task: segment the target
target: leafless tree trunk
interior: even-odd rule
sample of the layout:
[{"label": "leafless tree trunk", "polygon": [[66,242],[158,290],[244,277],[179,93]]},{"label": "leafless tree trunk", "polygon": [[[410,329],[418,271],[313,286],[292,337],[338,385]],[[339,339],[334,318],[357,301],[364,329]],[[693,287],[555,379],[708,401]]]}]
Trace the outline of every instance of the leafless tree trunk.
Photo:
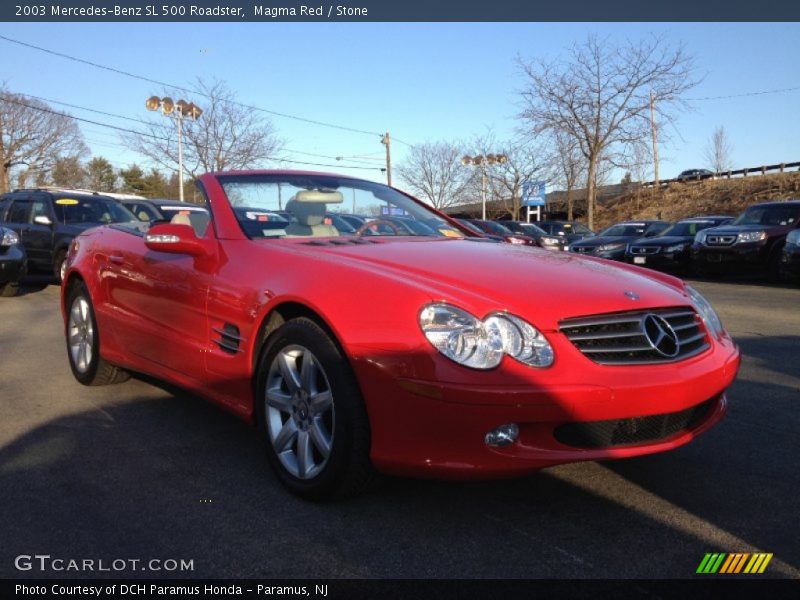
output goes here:
[{"label": "leafless tree trunk", "polygon": [[[203,172],[243,169],[265,166],[266,160],[277,159],[283,143],[277,136],[271,121],[258,112],[247,108],[237,101],[234,93],[222,82],[209,83],[199,78],[196,85],[197,97],[191,97],[189,92],[174,90],[165,90],[163,94],[175,100],[181,99],[196,104],[204,111],[198,120],[183,119],[183,162],[185,171],[194,177]],[[121,137],[127,146],[166,168],[176,172],[178,164],[177,124],[174,118],[166,118],[159,113],[153,113],[152,121],[137,134],[125,134]]]},{"label": "leafless tree trunk", "polygon": [[0,88],[0,194],[9,190],[12,172],[17,168],[23,169],[25,179],[31,175],[40,181],[46,178],[50,170],[58,159],[64,157],[77,157],[88,151],[76,122],[65,114],[54,110],[48,105],[35,99],[11,92],[4,88]]},{"label": "leafless tree trunk", "polygon": [[411,193],[430,203],[433,207],[440,210],[460,202],[472,173],[460,163],[461,153],[457,145],[446,142],[429,142],[412,147],[405,161],[396,169],[400,178]]},{"label": "leafless tree trunk", "polygon": [[568,220],[574,220],[574,208],[573,193],[577,186],[579,179],[583,176],[586,169],[586,161],[580,150],[579,145],[576,140],[562,131],[556,131],[553,135],[555,152],[554,162],[555,178],[558,184],[564,187],[566,195]]},{"label": "leafless tree trunk", "polygon": [[680,47],[672,50],[659,38],[617,46],[591,36],[584,42],[573,46],[566,59],[548,63],[543,61],[525,62],[519,59],[519,64],[527,80],[527,88],[521,93],[525,106],[521,115],[533,133],[562,132],[576,141],[587,162],[587,214],[590,228],[594,226],[594,211],[596,195],[596,177],[601,156],[614,163],[614,154],[649,135],[651,93],[661,123],[670,121],[670,110],[680,103],[680,95],[697,83],[693,76],[693,59]]},{"label": "leafless tree trunk", "polygon": [[705,150],[705,157],[715,173],[725,172],[732,169],[732,162],[731,157],[733,148],[726,131],[723,126],[718,126],[714,131]]}]

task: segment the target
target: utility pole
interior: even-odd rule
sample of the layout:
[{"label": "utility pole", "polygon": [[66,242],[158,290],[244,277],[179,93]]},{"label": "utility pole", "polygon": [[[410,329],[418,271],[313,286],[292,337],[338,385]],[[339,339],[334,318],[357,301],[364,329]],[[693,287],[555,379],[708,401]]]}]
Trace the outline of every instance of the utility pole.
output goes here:
[{"label": "utility pole", "polygon": [[391,158],[390,147],[390,135],[387,131],[382,138],[380,142],[386,146],[386,163],[387,183],[390,187],[392,184]]},{"label": "utility pole", "polygon": [[655,189],[659,189],[659,162],[657,144],[657,127],[655,119],[655,98],[651,89],[650,96],[650,109],[651,121],[652,143],[654,166],[654,179]]}]

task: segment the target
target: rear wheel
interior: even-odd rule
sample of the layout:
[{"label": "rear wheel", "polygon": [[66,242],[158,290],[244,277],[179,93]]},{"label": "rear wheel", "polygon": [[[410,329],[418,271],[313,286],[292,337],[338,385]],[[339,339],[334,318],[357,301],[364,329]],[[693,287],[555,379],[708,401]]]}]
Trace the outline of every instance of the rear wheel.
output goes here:
[{"label": "rear wheel", "polygon": [[88,292],[82,283],[76,283],[71,289],[67,298],[67,335],[66,339],[69,362],[74,376],[80,383],[90,386],[120,383],[127,380],[130,376],[127,372],[112,365],[100,357],[100,336],[91,301]]},{"label": "rear wheel", "polygon": [[370,433],[367,415],[356,378],[342,352],[326,332],[315,322],[305,317],[288,321],[271,335],[262,353],[257,373],[256,388],[257,415],[261,432],[265,439],[268,458],[279,479],[291,492],[309,499],[330,499],[351,495],[363,489],[372,480],[373,470],[369,459]]}]

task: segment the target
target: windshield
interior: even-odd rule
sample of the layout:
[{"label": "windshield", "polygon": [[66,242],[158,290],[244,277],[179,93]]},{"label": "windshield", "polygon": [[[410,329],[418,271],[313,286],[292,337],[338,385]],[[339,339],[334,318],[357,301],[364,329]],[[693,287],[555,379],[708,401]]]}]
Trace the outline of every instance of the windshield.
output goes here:
[{"label": "windshield", "polygon": [[477,226],[482,229],[486,232],[496,235],[504,236],[513,235],[512,231],[503,225],[492,221],[477,220],[476,223]]},{"label": "windshield", "polygon": [[624,223],[620,224],[614,225],[601,232],[598,236],[611,237],[640,237],[644,235],[647,227],[644,223]]},{"label": "windshield", "polygon": [[777,226],[794,225],[800,218],[800,204],[788,204],[784,206],[760,206],[752,207],[736,219],[732,224],[735,225],[756,225]]},{"label": "windshield", "polygon": [[[382,184],[336,176],[288,173],[284,174],[242,175],[221,176],[220,182],[243,230],[249,238],[330,237],[359,234],[367,235],[462,237],[446,220],[400,193]],[[350,215],[356,215],[365,222],[358,229],[354,229]],[[341,221],[335,213],[348,212],[347,221]],[[349,228],[344,227],[345,222],[350,222]]]},{"label": "windshield", "polygon": [[57,221],[66,224],[95,223],[120,223],[138,220],[132,213],[115,200],[99,197],[62,197],[55,200],[54,205]]},{"label": "windshield", "polygon": [[711,221],[687,221],[676,223],[662,232],[659,236],[693,236],[700,231],[715,226],[717,222]]},{"label": "windshield", "polygon": [[568,235],[572,234],[593,235],[593,232],[587,227],[580,223],[574,222],[576,223],[546,222],[540,222],[536,224],[547,233],[554,235]]}]

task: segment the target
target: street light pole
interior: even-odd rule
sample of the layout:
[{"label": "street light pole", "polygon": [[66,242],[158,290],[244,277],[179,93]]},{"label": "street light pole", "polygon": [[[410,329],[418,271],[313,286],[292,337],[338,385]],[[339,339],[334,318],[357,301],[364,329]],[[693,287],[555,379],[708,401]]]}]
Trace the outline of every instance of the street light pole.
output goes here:
[{"label": "street light pole", "polygon": [[183,187],[184,180],[182,142],[182,124],[183,118],[179,110],[177,118],[178,148],[179,178],[179,199],[182,203],[184,200],[184,185]]},{"label": "street light pole", "polygon": [[492,166],[496,164],[503,164],[507,162],[507,156],[503,154],[489,154],[485,156],[479,155],[473,157],[466,155],[461,159],[462,165],[467,166],[480,167],[481,171],[481,187],[482,209],[482,220],[486,220],[487,214],[486,206],[487,202],[487,166]]},{"label": "street light pole", "polygon": [[152,96],[146,100],[146,108],[152,111],[161,110],[163,116],[171,116],[176,119],[177,125],[178,159],[179,189],[179,197],[180,201],[184,201],[184,189],[183,152],[182,145],[183,129],[182,125],[184,117],[188,117],[193,120],[197,120],[202,115],[202,110],[192,103],[188,103],[183,100],[175,102],[169,97],[160,98],[156,96]]}]

